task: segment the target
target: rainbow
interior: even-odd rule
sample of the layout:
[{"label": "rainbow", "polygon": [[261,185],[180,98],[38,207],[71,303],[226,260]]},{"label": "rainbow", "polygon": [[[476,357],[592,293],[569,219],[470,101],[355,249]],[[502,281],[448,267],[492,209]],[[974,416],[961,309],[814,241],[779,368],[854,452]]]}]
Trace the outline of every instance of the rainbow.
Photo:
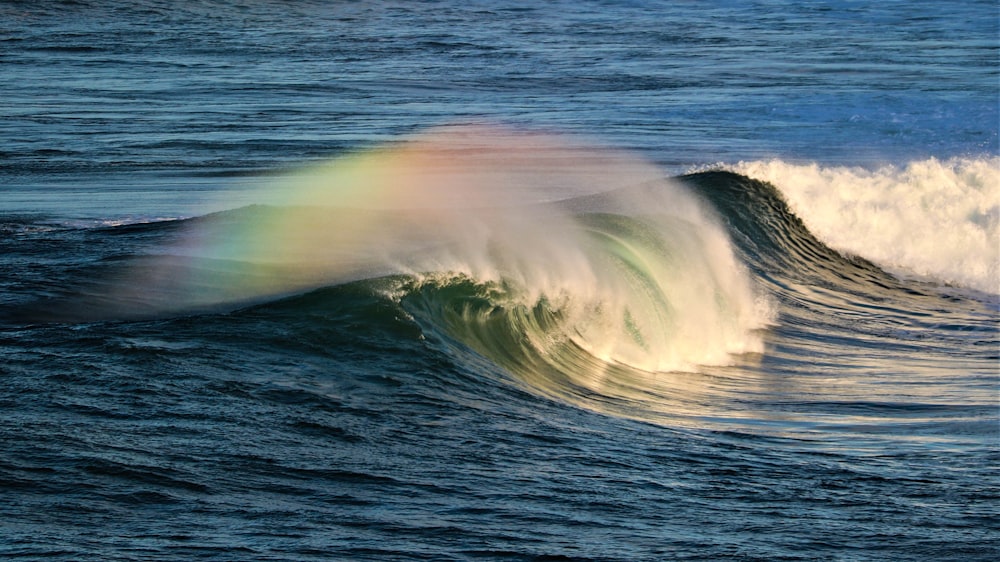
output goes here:
[{"label": "rainbow", "polygon": [[629,154],[591,142],[544,132],[478,124],[436,128],[397,142],[313,164],[265,184],[252,199],[262,204],[191,220],[177,242],[166,249],[159,264],[144,263],[127,282],[137,290],[129,297],[154,307],[175,310],[251,300],[376,275],[413,270],[411,256],[425,248],[466,242],[484,222],[506,222],[508,228],[522,228],[529,206],[619,189],[661,179],[659,169]]}]

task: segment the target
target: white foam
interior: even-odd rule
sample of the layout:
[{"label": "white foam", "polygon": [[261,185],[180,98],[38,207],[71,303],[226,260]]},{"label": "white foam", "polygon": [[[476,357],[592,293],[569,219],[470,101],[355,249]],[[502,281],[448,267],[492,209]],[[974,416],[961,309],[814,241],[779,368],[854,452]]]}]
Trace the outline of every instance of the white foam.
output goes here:
[{"label": "white foam", "polygon": [[779,160],[755,161],[724,165],[726,169],[773,184],[781,190],[792,209],[815,235],[835,249],[864,257],[897,274],[926,278],[1000,295],[1000,157],[930,159],[912,162],[904,166],[886,166],[875,169],[790,163]]}]

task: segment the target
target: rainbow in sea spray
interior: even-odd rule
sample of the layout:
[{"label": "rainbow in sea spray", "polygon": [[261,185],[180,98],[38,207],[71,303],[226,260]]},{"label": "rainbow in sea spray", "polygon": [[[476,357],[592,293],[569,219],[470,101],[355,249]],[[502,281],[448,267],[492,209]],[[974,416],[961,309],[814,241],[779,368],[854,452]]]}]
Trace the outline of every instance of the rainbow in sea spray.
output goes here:
[{"label": "rainbow in sea spray", "polygon": [[658,168],[626,152],[550,134],[479,125],[435,129],[394,144],[321,163],[275,181],[261,195],[269,203],[190,220],[178,243],[132,273],[128,281],[152,309],[178,311],[241,305],[352,282],[368,281],[430,331],[436,330],[524,376],[578,372],[603,380],[609,370],[624,368],[646,372],[690,371],[704,365],[730,364],[738,357],[763,351],[759,330],[772,320],[771,309],[732,250],[727,234],[712,210],[682,186],[667,180]]}]

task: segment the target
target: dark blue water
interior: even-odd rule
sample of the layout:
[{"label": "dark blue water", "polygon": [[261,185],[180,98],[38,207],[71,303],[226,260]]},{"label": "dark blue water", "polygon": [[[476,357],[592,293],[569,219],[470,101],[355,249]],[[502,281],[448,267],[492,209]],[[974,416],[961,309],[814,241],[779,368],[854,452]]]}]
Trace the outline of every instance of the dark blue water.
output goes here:
[{"label": "dark blue water", "polygon": [[996,2],[421,2],[6,2],[0,11],[0,558],[71,560],[994,560],[1000,547],[1000,210],[998,19]]}]

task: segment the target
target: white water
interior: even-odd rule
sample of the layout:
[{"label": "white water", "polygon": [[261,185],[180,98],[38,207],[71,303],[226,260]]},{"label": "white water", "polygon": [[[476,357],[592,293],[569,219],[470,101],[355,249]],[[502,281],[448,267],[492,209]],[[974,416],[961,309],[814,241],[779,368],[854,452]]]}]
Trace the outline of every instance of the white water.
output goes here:
[{"label": "white water", "polygon": [[924,277],[940,282],[1000,294],[1000,157],[932,159],[912,162],[904,166],[886,166],[875,169],[790,163],[780,160],[740,162],[722,167],[738,173],[771,183],[781,190],[792,209],[816,236],[835,249],[864,257],[899,275]]}]

